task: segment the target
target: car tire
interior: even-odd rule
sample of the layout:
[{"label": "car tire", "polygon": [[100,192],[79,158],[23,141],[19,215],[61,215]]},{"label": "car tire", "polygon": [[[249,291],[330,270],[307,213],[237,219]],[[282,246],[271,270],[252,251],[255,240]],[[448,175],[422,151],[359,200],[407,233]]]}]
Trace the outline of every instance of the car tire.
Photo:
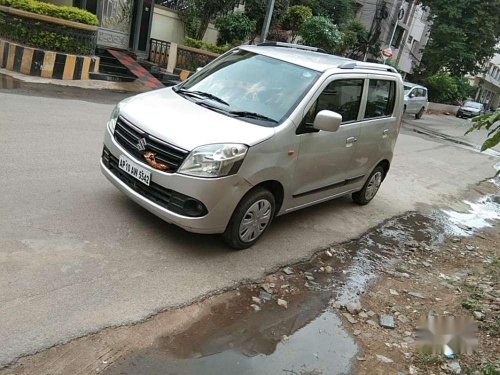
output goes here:
[{"label": "car tire", "polygon": [[422,107],[419,112],[415,114],[415,119],[421,119],[425,111],[425,109],[426,108]]},{"label": "car tire", "polygon": [[357,192],[352,194],[352,198],[354,202],[360,205],[365,205],[369,203],[375,196],[378,191],[383,180],[385,176],[385,171],[379,164],[372,172],[365,183],[365,184],[361,190]]},{"label": "car tire", "polygon": [[[222,236],[225,243],[235,250],[241,250],[249,248],[258,241],[269,227],[274,217],[276,205],[274,195],[268,190],[261,187],[257,187],[244,196],[234,211],[227,227]],[[246,225],[242,222],[246,219]]]}]

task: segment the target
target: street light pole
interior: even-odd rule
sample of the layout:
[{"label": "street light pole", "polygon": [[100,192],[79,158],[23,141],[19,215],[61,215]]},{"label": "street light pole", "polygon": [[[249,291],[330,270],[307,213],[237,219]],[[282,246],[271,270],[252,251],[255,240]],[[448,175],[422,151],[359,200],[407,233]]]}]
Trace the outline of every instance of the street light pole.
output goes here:
[{"label": "street light pole", "polygon": [[261,43],[265,42],[268,34],[273,12],[275,1],[276,0],[268,0],[268,5],[261,33],[260,40]]}]

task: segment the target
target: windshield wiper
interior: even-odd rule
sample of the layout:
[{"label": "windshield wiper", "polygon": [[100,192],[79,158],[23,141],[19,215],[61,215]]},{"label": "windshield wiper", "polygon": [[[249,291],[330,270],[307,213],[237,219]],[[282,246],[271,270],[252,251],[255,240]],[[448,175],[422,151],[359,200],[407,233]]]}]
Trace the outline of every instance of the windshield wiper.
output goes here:
[{"label": "windshield wiper", "polygon": [[279,123],[276,120],[261,114],[253,112],[247,111],[226,111],[230,114],[236,117],[243,117],[248,118],[259,119],[269,121],[276,123]]},{"label": "windshield wiper", "polygon": [[192,96],[200,97],[210,99],[218,102],[227,106],[229,106],[229,103],[228,103],[222,99],[212,94],[206,92],[200,91],[191,91],[186,89],[180,88],[173,88],[176,93]]}]

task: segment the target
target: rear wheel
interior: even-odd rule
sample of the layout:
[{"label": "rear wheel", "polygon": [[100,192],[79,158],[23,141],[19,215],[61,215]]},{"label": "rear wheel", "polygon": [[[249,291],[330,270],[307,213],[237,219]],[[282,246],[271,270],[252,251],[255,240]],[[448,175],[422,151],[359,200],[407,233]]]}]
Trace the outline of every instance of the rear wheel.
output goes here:
[{"label": "rear wheel", "polygon": [[377,166],[370,175],[362,189],[358,192],[352,194],[352,198],[354,202],[360,205],[365,205],[369,203],[375,196],[379,189],[382,182],[384,178],[385,172],[381,166]]},{"label": "rear wheel", "polygon": [[425,109],[423,106],[417,114],[415,114],[415,119],[421,119],[425,111]]},{"label": "rear wheel", "polygon": [[275,213],[275,199],[273,193],[263,188],[259,187],[246,194],[236,208],[224,233],[222,236],[224,241],[233,249],[240,250],[248,248],[255,244],[268,228],[271,223]]}]

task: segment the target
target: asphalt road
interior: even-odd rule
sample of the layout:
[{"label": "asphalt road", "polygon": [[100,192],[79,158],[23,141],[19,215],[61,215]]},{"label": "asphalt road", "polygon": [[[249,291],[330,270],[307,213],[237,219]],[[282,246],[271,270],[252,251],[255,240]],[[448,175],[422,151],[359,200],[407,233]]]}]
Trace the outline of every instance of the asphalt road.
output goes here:
[{"label": "asphalt road", "polygon": [[193,235],[163,222],[129,200],[104,179],[98,170],[104,127],[113,106],[123,95],[58,89],[55,95],[46,90],[17,89],[0,91],[0,148],[3,153],[0,164],[0,367],[19,357],[107,327],[136,322],[164,309],[185,304],[245,280],[257,279],[278,266],[306,258],[319,248],[355,237],[389,217],[430,205],[445,205],[454,201],[470,186],[495,174],[493,166],[500,159],[405,131],[400,136],[391,170],[378,195],[369,206],[360,207],[343,198],[281,217],[274,224],[266,236],[252,250],[237,252],[228,250],[217,236]]}]

